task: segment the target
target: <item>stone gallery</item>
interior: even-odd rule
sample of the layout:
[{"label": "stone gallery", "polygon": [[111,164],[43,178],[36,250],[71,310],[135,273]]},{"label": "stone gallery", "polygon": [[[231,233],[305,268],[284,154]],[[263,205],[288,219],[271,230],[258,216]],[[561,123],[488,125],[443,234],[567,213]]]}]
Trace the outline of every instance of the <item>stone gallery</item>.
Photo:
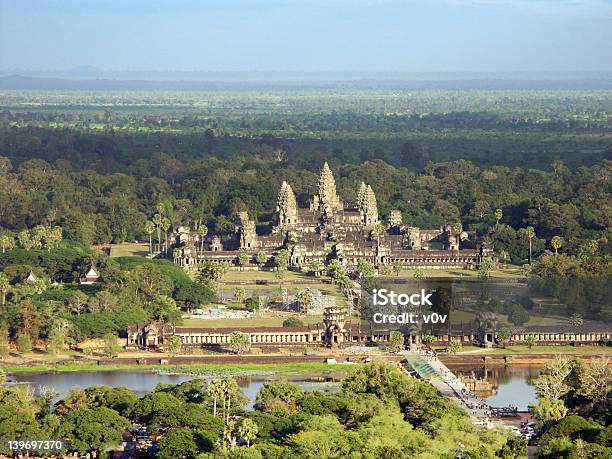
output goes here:
[{"label": "stone gallery", "polygon": [[[212,261],[250,268],[272,266],[275,255],[282,250],[288,250],[288,268],[299,271],[317,271],[334,259],[346,267],[354,267],[359,260],[366,260],[379,267],[399,261],[407,267],[434,269],[458,268],[463,269],[476,269],[483,257],[492,253],[483,243],[450,223],[436,229],[422,229],[402,222],[402,213],[398,210],[391,210],[387,224],[380,221],[375,193],[371,186],[361,182],[355,202],[351,207],[342,202],[337,194],[334,176],[326,162],[320,173],[317,194],[311,198],[309,208],[299,208],[291,185],[283,181],[278,195],[275,225],[260,227],[249,216],[248,212],[239,212],[235,232],[228,234],[208,234],[182,227],[175,230],[173,256],[176,263],[188,269],[196,269],[204,263]],[[247,260],[245,265],[239,258]]]}]

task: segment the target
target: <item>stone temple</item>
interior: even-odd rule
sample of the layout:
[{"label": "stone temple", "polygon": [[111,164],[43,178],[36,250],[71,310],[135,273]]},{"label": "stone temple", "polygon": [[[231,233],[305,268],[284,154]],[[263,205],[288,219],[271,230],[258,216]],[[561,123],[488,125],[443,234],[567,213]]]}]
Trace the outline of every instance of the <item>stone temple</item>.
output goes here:
[{"label": "stone temple", "polygon": [[348,268],[354,267],[359,260],[367,260],[380,268],[398,261],[408,268],[443,269],[447,268],[476,269],[483,257],[490,254],[481,241],[473,239],[466,231],[456,231],[451,224],[436,229],[421,229],[402,222],[402,213],[398,210],[391,210],[387,224],[380,221],[375,193],[371,186],[362,182],[359,186],[355,203],[348,205],[339,198],[333,174],[326,162],[320,173],[317,194],[311,198],[309,208],[299,208],[291,185],[284,181],[279,190],[276,211],[276,223],[272,226],[258,227],[245,211],[237,215],[237,224],[234,232],[229,234],[205,234],[182,227],[176,230],[174,236],[174,262],[188,269],[195,270],[204,262],[214,261],[248,269],[264,268],[273,265],[275,256],[282,250],[287,250],[289,269],[300,271],[312,271],[315,265],[320,269],[334,259]]}]

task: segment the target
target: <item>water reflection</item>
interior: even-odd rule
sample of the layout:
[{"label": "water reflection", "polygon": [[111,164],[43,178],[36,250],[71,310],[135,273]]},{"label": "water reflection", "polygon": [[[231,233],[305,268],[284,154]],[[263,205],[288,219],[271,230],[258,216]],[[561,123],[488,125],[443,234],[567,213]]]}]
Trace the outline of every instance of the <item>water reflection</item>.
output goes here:
[{"label": "water reflection", "polygon": [[[23,384],[30,384],[37,394],[44,387],[52,389],[59,394],[53,401],[61,400],[71,388],[77,386],[83,389],[95,386],[126,387],[141,396],[153,391],[159,383],[177,384],[194,379],[212,379],[205,376],[198,376],[183,374],[159,374],[154,372],[138,371],[129,371],[81,372],[63,373],[41,373],[15,374],[10,376],[8,380]],[[285,378],[298,384],[306,391],[332,391],[337,390],[340,379],[332,376],[322,376],[318,374],[294,376],[289,375]],[[280,374],[272,374],[268,376],[236,376],[236,381],[250,401],[248,407],[252,407],[258,392],[266,381],[284,377]]]},{"label": "water reflection", "polygon": [[532,383],[540,374],[542,366],[513,366],[494,368],[477,366],[473,367],[457,367],[449,365],[449,369],[468,382],[475,381],[476,385],[475,393],[480,397],[484,398],[490,406],[498,407],[512,405],[518,407],[519,411],[528,411],[528,405],[536,402],[536,394]]}]

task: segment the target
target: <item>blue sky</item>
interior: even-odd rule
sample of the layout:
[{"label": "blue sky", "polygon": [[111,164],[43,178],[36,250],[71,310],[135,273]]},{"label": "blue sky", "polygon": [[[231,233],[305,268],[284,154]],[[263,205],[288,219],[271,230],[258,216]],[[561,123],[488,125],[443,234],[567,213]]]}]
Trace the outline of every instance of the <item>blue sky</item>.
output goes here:
[{"label": "blue sky", "polygon": [[85,65],[118,70],[193,70],[222,71],[403,72],[612,71],[612,0],[240,0],[0,0],[0,68],[59,69]]}]

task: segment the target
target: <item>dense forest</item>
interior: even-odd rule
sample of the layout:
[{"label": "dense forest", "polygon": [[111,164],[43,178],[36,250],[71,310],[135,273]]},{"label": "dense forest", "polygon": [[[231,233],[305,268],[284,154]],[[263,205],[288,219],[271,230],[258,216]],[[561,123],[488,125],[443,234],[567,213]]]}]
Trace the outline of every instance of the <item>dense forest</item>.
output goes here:
[{"label": "dense forest", "polygon": [[254,410],[245,410],[247,399],[233,378],[210,381],[196,379],[177,385],[159,385],[155,391],[141,398],[126,388],[94,387],[83,390],[75,387],[56,405],[51,404],[52,393],[34,400],[19,387],[0,387],[0,419],[6,420],[0,428],[0,434],[8,438],[19,436],[35,438],[65,438],[73,451],[98,453],[118,442],[123,432],[134,430],[133,425],[146,428],[146,433],[160,438],[154,451],[142,451],[142,458],[172,459],[181,457],[270,459],[293,458],[374,458],[391,459],[414,458],[492,458],[519,459],[526,454],[526,442],[504,431],[474,427],[466,413],[451,401],[441,396],[428,383],[410,378],[390,364],[372,363],[353,370],[336,393],[305,392],[299,385],[284,381],[269,381],[258,393]]},{"label": "dense forest", "polygon": [[[550,246],[553,236],[563,238],[560,252],[577,255],[586,242],[597,241],[600,255],[610,253],[612,142],[609,91],[399,91],[339,91],[273,93],[227,92],[51,92],[2,91],[0,100],[0,227],[13,232],[42,225],[60,225],[65,240],[84,245],[147,239],[145,227],[160,202],[170,209],[171,225],[205,223],[212,231],[232,231],[236,211],[246,210],[261,224],[270,224],[281,180],[290,181],[303,207],[315,189],[318,170],[325,160],[331,163],[342,199],[351,204],[360,180],[370,183],[375,190],[381,215],[386,218],[392,208],[401,209],[405,222],[422,228],[461,222],[465,228],[487,237],[514,262],[527,260],[529,244],[536,256]],[[527,245],[518,230],[530,226],[536,231]]]}]

